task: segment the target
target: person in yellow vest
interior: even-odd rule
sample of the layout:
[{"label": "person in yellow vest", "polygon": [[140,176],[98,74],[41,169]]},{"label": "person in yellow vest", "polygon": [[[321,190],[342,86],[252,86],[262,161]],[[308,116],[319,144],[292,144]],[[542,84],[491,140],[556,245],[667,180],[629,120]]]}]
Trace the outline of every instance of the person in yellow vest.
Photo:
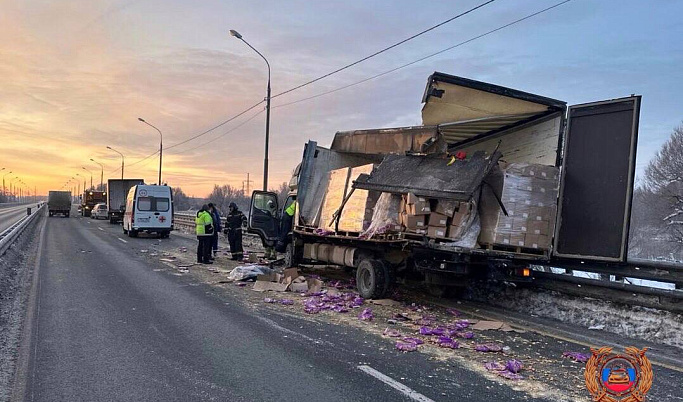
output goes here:
[{"label": "person in yellow vest", "polygon": [[285,209],[282,217],[279,234],[279,238],[275,250],[278,252],[285,252],[288,241],[288,237],[289,233],[292,229],[292,224],[296,210],[297,206],[297,202],[295,201],[289,204]]},{"label": "person in yellow vest", "polygon": [[197,256],[197,262],[203,264],[212,264],[211,257],[212,238],[214,230],[213,223],[213,219],[211,215],[208,211],[209,209],[207,205],[203,205],[201,209],[197,213],[195,223],[196,221],[196,234],[198,239]]}]

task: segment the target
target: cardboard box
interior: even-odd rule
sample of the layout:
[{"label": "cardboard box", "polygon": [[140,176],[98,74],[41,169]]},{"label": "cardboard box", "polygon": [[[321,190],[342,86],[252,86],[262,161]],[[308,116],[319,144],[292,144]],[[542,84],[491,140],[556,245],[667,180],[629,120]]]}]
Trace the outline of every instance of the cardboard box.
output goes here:
[{"label": "cardboard box", "polygon": [[401,213],[401,222],[404,226],[410,230],[419,229],[423,229],[427,227],[426,220],[426,215],[409,215],[405,213]]},{"label": "cardboard box", "polygon": [[405,200],[405,211],[410,215],[427,215],[431,213],[431,209],[429,200],[423,197],[419,197],[411,193],[407,193]]},{"label": "cardboard box", "polygon": [[447,236],[447,229],[448,228],[439,226],[440,227],[429,226],[427,231],[427,235],[430,237],[446,238]]},{"label": "cardboard box", "polygon": [[524,234],[528,232],[528,225],[529,221],[522,219],[513,219],[512,232],[516,233],[520,233]]},{"label": "cardboard box", "polygon": [[528,234],[526,240],[526,247],[537,249],[542,249],[546,250],[550,248],[550,237],[543,235],[534,235]]},{"label": "cardboard box", "polygon": [[548,221],[530,221],[528,224],[528,228],[527,233],[534,235],[545,235],[545,236],[549,235],[549,229],[550,225]]},{"label": "cardboard box", "polygon": [[452,225],[448,227],[447,237],[453,239],[459,239],[463,234],[465,230],[465,226],[452,226]]},{"label": "cardboard box", "polygon": [[525,247],[525,233],[520,233],[514,232],[510,234],[510,245],[513,246]]},{"label": "cardboard box", "polygon": [[443,215],[438,213],[432,212],[431,214],[430,212],[428,224],[431,227],[444,227],[444,228],[448,226],[448,220],[449,218],[445,215]]},{"label": "cardboard box", "polygon": [[433,208],[433,212],[450,217],[452,217],[455,213],[459,211],[460,202],[452,200],[438,200],[435,207]]}]

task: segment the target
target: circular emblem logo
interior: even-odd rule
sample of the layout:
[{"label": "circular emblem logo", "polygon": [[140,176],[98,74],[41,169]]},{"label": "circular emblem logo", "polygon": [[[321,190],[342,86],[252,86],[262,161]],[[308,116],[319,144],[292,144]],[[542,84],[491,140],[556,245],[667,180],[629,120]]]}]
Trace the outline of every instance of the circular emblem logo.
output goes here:
[{"label": "circular emblem logo", "polygon": [[586,365],[585,377],[586,387],[593,397],[594,401],[605,402],[639,402],[643,401],[652,384],[653,376],[651,364],[645,355],[647,348],[640,350],[633,347],[626,348],[626,354],[614,355],[611,347],[604,347],[597,349],[591,349],[592,355]]},{"label": "circular emblem logo", "polygon": [[143,196],[143,197],[147,196],[147,191],[143,189],[139,191],[139,196]]}]

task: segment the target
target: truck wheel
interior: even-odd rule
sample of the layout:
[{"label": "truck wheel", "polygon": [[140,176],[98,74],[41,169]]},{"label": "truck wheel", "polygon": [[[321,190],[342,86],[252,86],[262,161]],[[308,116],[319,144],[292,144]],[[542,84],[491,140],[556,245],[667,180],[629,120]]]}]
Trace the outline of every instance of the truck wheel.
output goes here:
[{"label": "truck wheel", "polygon": [[365,259],[360,262],[356,271],[356,281],[359,294],[364,298],[382,298],[386,292],[387,288],[387,284],[386,269],[384,265],[381,261],[372,259]]}]

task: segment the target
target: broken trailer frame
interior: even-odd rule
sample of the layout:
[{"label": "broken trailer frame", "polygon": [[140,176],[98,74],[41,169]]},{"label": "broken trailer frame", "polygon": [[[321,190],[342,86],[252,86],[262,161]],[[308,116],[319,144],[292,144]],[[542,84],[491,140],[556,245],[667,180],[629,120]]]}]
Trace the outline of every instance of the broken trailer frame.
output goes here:
[{"label": "broken trailer frame", "polygon": [[[356,269],[357,287],[363,297],[382,297],[392,285],[397,275],[420,272],[428,284],[442,286],[463,284],[462,278],[487,276],[530,277],[529,265],[542,265],[590,271],[590,267],[618,275],[621,269],[632,272],[635,265],[627,261],[628,239],[635,167],[640,95],[567,107],[564,102],[495,85],[434,72],[429,78],[423,99],[423,126],[337,133],[331,149],[321,148],[313,140],[306,143],[302,161],[289,185],[294,190],[287,203],[297,200],[298,204],[292,228],[283,228],[289,232],[286,257],[288,267],[303,262],[331,263]],[[471,154],[482,150],[491,156],[499,149],[508,162],[552,164],[560,168],[559,192],[553,244],[550,250],[452,247],[443,241],[406,233],[389,234],[376,238],[362,239],[355,233],[320,233],[315,223],[326,188],[327,176],[331,170],[391,160],[391,153],[439,153],[440,143],[442,152],[464,150]],[[252,195],[248,230],[259,235],[265,246],[274,246],[279,238],[281,209],[277,203],[277,194],[256,190]],[[382,164],[368,176],[363,176],[354,182],[353,188],[401,193],[412,191],[419,195],[444,199],[464,200],[478,189],[472,188],[460,197],[444,191],[424,194],[408,186],[380,181]],[[381,154],[370,148],[371,141],[379,143],[383,135],[392,135],[400,140],[389,143],[396,149]],[[656,266],[638,261],[638,271],[648,276],[648,266],[654,270]],[[674,281],[680,281],[680,271],[670,271]],[[423,154],[413,158],[428,158],[433,156]]]}]

